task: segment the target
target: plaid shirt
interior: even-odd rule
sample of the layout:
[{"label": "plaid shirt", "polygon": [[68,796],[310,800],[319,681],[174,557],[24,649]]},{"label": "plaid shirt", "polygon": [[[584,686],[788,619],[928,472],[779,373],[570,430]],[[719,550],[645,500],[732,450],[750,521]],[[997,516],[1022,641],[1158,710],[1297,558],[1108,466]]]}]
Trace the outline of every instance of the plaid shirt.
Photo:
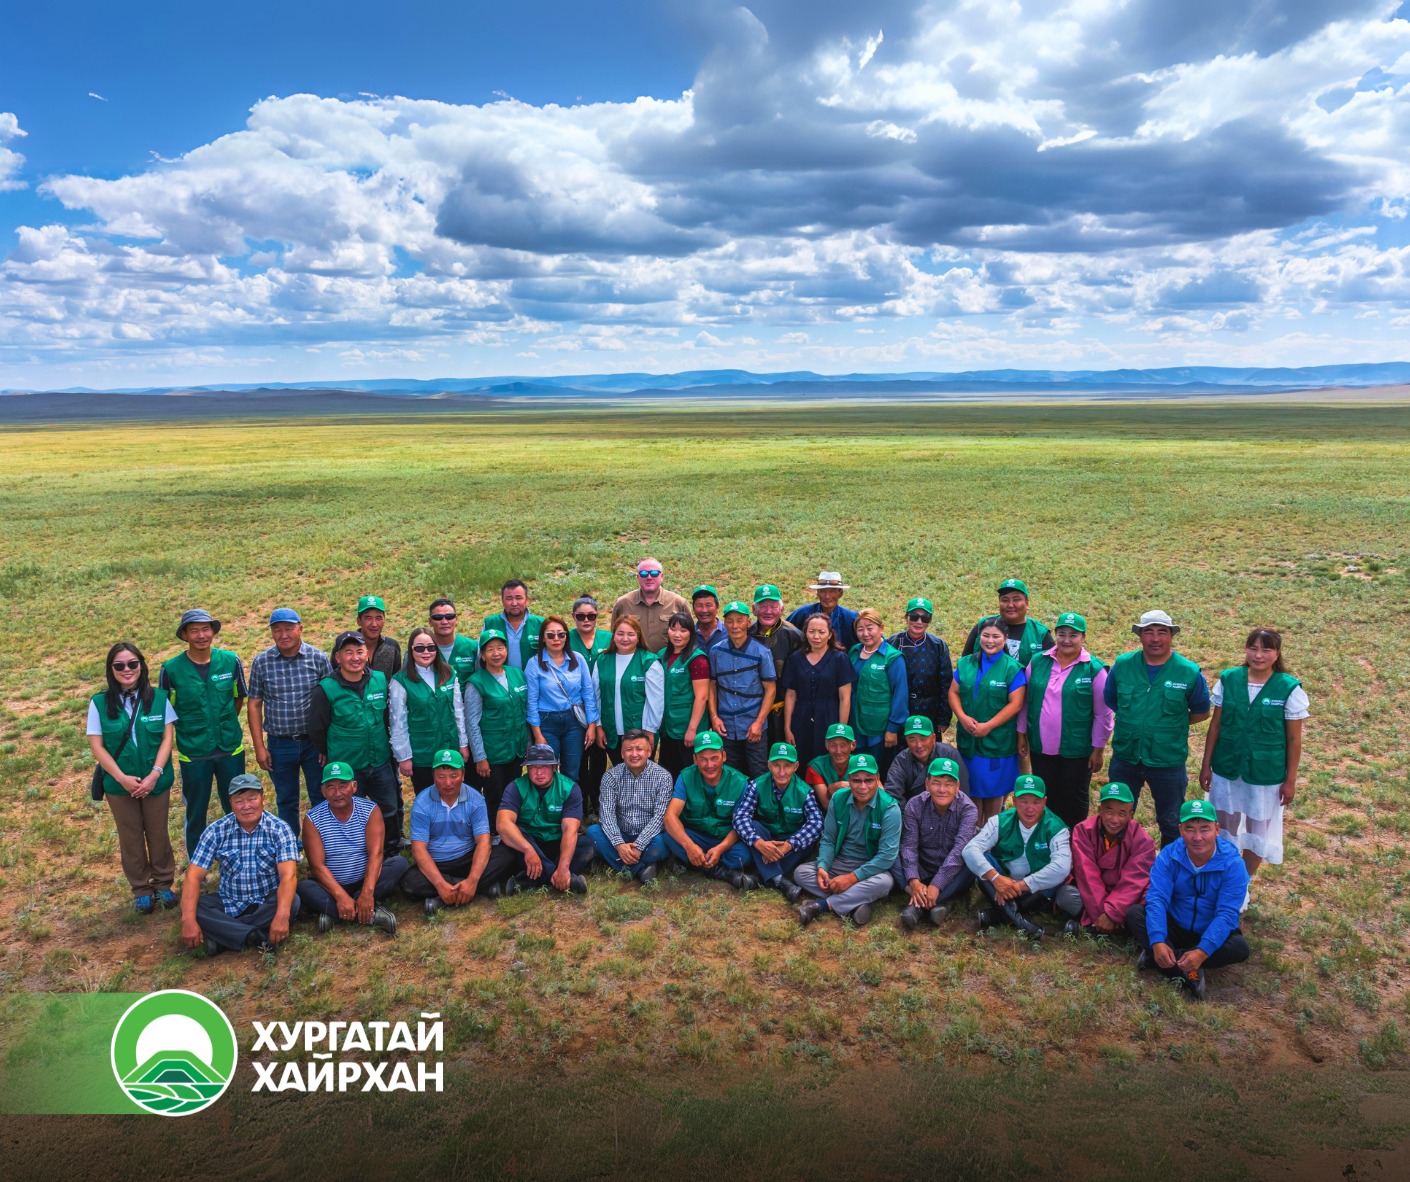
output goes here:
[{"label": "plaid shirt", "polygon": [[930,867],[936,868],[929,876],[929,884],[944,890],[965,865],[963,849],[978,831],[978,812],[976,806],[964,792],[959,792],[944,813],[939,813],[927,793],[922,792],[905,803],[903,814],[900,859],[906,883],[915,878],[925,882]]},{"label": "plaid shirt", "polygon": [[737,803],[733,817],[733,825],[744,845],[751,847],[758,840],[783,840],[791,844],[795,851],[807,850],[818,841],[822,831],[824,819],[815,794],[809,791],[804,801],[804,822],[792,836],[772,835],[755,824],[754,819],[759,803],[759,783],[764,783],[773,791],[775,801],[781,800],[782,795],[770,776],[766,774],[751,781]]},{"label": "plaid shirt", "polygon": [[223,909],[228,916],[239,916],[249,905],[261,903],[279,885],[278,862],[297,862],[299,855],[298,845],[292,830],[272,813],[264,811],[252,832],[247,833],[239,824],[234,814],[226,815],[206,828],[190,860],[191,864],[209,871],[213,861],[220,861],[218,892]]},{"label": "plaid shirt", "polygon": [[291,736],[307,734],[307,717],[313,688],[321,678],[334,675],[328,655],[304,641],[296,657],[283,657],[276,646],[271,646],[257,655],[252,661],[248,692],[250,698],[263,700],[265,731],[272,736]]},{"label": "plaid shirt", "polygon": [[599,822],[605,836],[612,846],[631,843],[643,850],[661,831],[666,809],[672,798],[675,784],[669,772],[654,761],[648,761],[640,776],[634,776],[624,763],[615,764],[602,778],[600,788]]}]

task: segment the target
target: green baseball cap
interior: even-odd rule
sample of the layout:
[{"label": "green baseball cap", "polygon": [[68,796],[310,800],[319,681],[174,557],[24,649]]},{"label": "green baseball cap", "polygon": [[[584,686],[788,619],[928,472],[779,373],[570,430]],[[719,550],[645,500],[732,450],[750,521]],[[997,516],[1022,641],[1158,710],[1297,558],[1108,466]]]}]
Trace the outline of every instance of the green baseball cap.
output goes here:
[{"label": "green baseball cap", "polygon": [[1027,585],[1022,579],[1014,578],[1010,578],[1005,580],[998,585],[998,593],[1002,594],[1007,591],[1020,591],[1025,597],[1029,597],[1029,590]]},{"label": "green baseball cap", "polygon": [[959,780],[959,767],[956,761],[947,757],[935,757],[927,767],[927,776],[947,776]]},{"label": "green baseball cap", "polygon": [[357,605],[356,612],[359,616],[364,612],[368,610],[378,610],[386,613],[385,601],[380,597],[375,595],[364,595],[358,600]]},{"label": "green baseball cap", "polygon": [[1183,823],[1193,820],[1203,820],[1217,823],[1217,814],[1212,802],[1206,799],[1193,799],[1185,802],[1181,807],[1179,814],[1179,822]]},{"label": "green baseball cap", "polygon": [[482,631],[478,639],[478,643],[482,649],[489,641],[499,641],[507,644],[507,636],[502,630],[494,628],[489,628]]},{"label": "green baseball cap", "polygon": [[323,769],[321,782],[326,783],[333,780],[350,781],[355,779],[354,771],[349,764],[343,762],[335,761],[326,764]]},{"label": "green baseball cap", "polygon": [[733,613],[738,613],[747,616],[751,615],[750,609],[746,604],[741,601],[736,600],[728,603],[723,611],[722,615],[727,615]]},{"label": "green baseball cap", "polygon": [[1056,628],[1068,627],[1085,635],[1087,631],[1087,623],[1084,617],[1077,613],[1071,612],[1065,612],[1060,615],[1056,622]]},{"label": "green baseball cap", "polygon": [[1129,786],[1121,782],[1111,782],[1102,787],[1099,794],[1098,803],[1114,800],[1131,804],[1135,804],[1135,798]]},{"label": "green baseball cap", "polygon": [[1045,784],[1041,777],[1034,775],[1021,775],[1015,782],[1012,794],[1016,797],[1022,795],[1031,795],[1041,797],[1045,797],[1047,793]]},{"label": "green baseball cap", "polygon": [[880,774],[875,758],[868,754],[857,754],[850,757],[847,767],[847,773],[849,777],[854,774],[865,772],[875,774]]},{"label": "green baseball cap", "polygon": [[798,762],[798,754],[796,748],[791,744],[784,742],[774,743],[770,749],[769,756],[769,762],[782,760],[794,763]]},{"label": "green baseball cap", "polygon": [[702,751],[713,750],[723,751],[724,747],[722,736],[713,731],[705,731],[696,734],[693,749],[697,754]]},{"label": "green baseball cap", "polygon": [[707,584],[703,584],[694,588],[691,595],[692,602],[697,598],[703,595],[710,595],[718,600],[719,596],[715,586]]},{"label": "green baseball cap", "polygon": [[855,742],[855,735],[853,730],[848,724],[840,723],[834,723],[829,726],[825,733],[825,741],[837,738],[845,739],[850,742]]},{"label": "green baseball cap", "polygon": [[928,599],[923,597],[918,596],[910,598],[906,603],[904,611],[907,614],[915,610],[921,610],[933,616],[934,610],[932,602]]},{"label": "green baseball cap", "polygon": [[904,726],[903,737],[907,737],[911,735],[934,735],[934,729],[933,724],[927,716],[913,715],[907,718]]},{"label": "green baseball cap", "polygon": [[762,584],[755,587],[753,598],[754,605],[767,601],[777,601],[781,602],[782,598],[779,586],[772,584]]},{"label": "green baseball cap", "polygon": [[447,766],[463,770],[464,761],[459,752],[453,749],[442,749],[435,753],[432,764],[433,768]]}]

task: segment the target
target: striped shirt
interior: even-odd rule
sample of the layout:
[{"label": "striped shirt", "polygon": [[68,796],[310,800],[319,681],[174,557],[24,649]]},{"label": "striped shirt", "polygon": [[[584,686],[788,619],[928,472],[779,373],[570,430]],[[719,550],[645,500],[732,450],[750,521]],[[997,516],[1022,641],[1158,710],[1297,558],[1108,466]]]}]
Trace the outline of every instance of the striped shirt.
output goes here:
[{"label": "striped shirt", "polygon": [[285,658],[276,646],[271,646],[255,656],[251,664],[248,697],[263,701],[265,731],[272,737],[286,737],[306,734],[308,730],[307,719],[313,688],[321,678],[333,676],[333,669],[327,654],[304,641],[296,655]]},{"label": "striped shirt", "polygon": [[674,782],[669,772],[656,762],[649,760],[639,776],[634,776],[624,762],[616,764],[604,774],[600,786],[599,822],[604,835],[612,846],[630,843],[643,850],[662,830],[664,815],[674,790]]},{"label": "striped shirt", "polygon": [[227,915],[238,916],[248,907],[262,903],[277,888],[279,880],[278,865],[284,862],[298,862],[299,852],[297,841],[292,830],[272,813],[264,810],[251,833],[244,830],[233,813],[222,817],[206,828],[190,858],[190,864],[209,870],[214,861],[220,864],[218,892],[222,907]]},{"label": "striped shirt", "polygon": [[323,846],[325,864],[335,881],[344,886],[361,881],[365,877],[368,851],[366,831],[369,817],[376,806],[370,798],[354,797],[352,801],[352,816],[346,821],[340,821],[333,813],[327,800],[308,812],[307,819],[319,833]]}]

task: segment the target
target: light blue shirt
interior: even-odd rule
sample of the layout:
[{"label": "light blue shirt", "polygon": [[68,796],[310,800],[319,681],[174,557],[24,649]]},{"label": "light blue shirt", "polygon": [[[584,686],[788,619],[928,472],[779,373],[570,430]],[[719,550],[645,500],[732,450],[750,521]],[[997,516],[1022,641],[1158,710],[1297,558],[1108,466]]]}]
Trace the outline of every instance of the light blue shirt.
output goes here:
[{"label": "light blue shirt", "polygon": [[470,850],[478,836],[489,833],[487,806],[480,792],[466,784],[462,786],[460,796],[453,805],[447,806],[433,784],[416,795],[413,807],[410,831],[411,840],[425,842],[432,859],[437,862],[451,861],[461,857]]},{"label": "light blue shirt", "polygon": [[583,708],[590,723],[600,721],[600,707],[593,686],[591,671],[581,655],[575,654],[576,669],[569,669],[567,659],[560,665],[555,665],[550,656],[544,651],[542,668],[538,655],[532,656],[524,669],[527,691],[527,720],[530,726],[540,726],[542,714],[570,710],[574,704]]}]

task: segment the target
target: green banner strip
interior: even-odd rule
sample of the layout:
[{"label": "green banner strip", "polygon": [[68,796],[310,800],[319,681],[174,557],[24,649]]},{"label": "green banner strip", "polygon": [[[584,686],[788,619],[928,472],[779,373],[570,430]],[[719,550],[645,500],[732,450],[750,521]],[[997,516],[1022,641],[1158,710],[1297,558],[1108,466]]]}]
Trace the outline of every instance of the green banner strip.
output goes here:
[{"label": "green banner strip", "polygon": [[5,994],[0,1001],[0,1114],[138,1114],[144,1111],[121,1090],[112,1069],[110,1052],[114,1029],[125,1011],[145,995],[137,993]]}]

